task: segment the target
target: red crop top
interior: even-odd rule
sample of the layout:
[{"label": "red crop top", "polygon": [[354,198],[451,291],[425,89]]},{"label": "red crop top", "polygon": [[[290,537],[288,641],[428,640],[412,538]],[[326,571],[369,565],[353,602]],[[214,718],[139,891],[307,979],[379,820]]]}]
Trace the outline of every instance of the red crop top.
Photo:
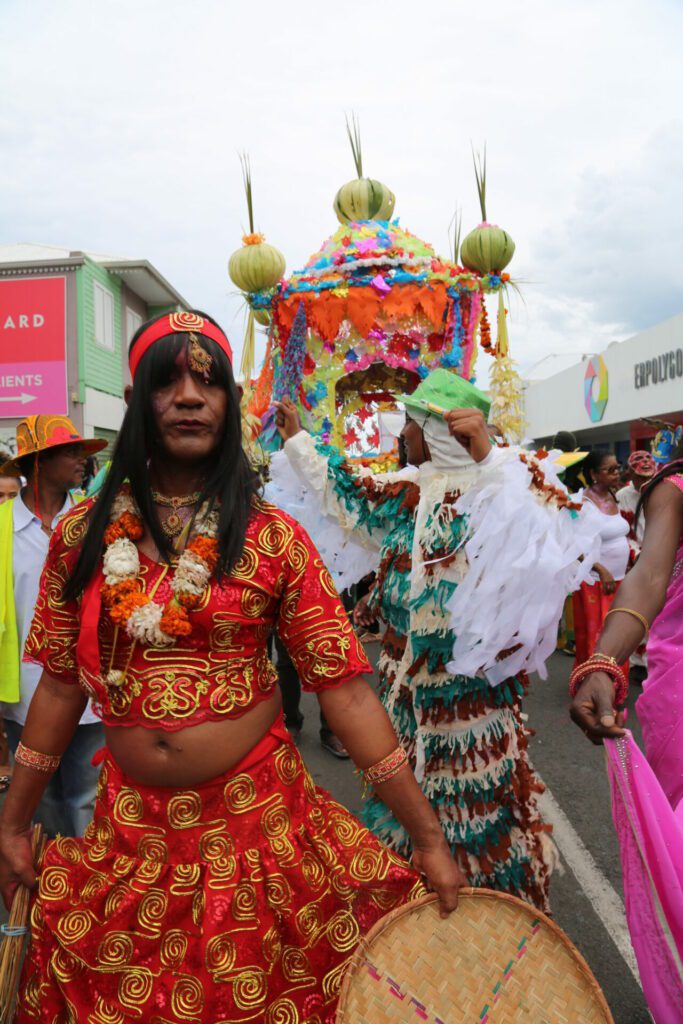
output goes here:
[{"label": "red crop top", "polygon": [[[294,519],[271,504],[257,500],[248,526],[244,550],[233,572],[220,583],[213,580],[202,607],[190,613],[192,633],[168,648],[151,647],[134,641],[112,623],[103,606],[99,620],[100,674],[89,673],[79,661],[76,650],[82,615],[81,601],[64,601],[63,585],[74,568],[92,502],[81,503],[61,521],[53,536],[41,580],[39,597],[23,657],[39,663],[55,678],[82,686],[105,725],[135,725],[172,730],[206,721],[239,716],[274,692],[278,676],[268,656],[267,643],[274,628],[278,631],[296,667],[304,690],[317,691],[335,686],[371,669],[329,575],[307,533]],[[146,592],[154,591],[154,600],[164,604],[171,595],[169,568],[140,554],[141,576]],[[124,675],[120,685],[107,685],[105,680],[112,669]]]}]

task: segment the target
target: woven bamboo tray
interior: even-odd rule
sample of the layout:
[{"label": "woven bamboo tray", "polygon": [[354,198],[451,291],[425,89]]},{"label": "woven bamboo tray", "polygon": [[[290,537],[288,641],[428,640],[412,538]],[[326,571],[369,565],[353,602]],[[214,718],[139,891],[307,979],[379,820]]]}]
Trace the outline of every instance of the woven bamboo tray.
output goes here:
[{"label": "woven bamboo tray", "polygon": [[344,976],[336,1018],[337,1024],[615,1024],[601,990],[587,964],[563,931],[544,915],[516,897],[484,889],[463,888],[460,892],[458,909],[445,920],[439,917],[436,895],[428,895],[390,913],[375,925],[358,947]]}]

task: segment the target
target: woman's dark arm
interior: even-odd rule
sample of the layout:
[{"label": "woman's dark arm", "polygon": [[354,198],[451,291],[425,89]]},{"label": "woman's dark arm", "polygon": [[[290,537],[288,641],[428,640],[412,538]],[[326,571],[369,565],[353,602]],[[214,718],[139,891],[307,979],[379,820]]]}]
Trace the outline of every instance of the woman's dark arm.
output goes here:
[{"label": "woman's dark arm", "polygon": [[[642,549],[638,561],[622,583],[612,609],[629,608],[641,614],[651,624],[663,607],[677,551],[683,535],[683,494],[674,486],[663,481],[653,491],[647,502],[647,517]],[[581,684],[571,706],[571,717],[594,743],[601,743],[603,738],[623,735],[623,731],[617,724],[617,716],[614,707],[614,683],[605,673],[593,673]],[[619,665],[627,660],[645,638],[642,624],[634,616],[624,613],[608,615],[595,651],[614,657]]]},{"label": "woman's dark arm", "polygon": [[[456,908],[458,887],[468,884],[452,856],[435,813],[408,766],[386,782],[374,787],[377,794],[392,811],[411,837],[413,848],[412,861],[417,870],[425,874],[429,885],[439,896],[443,916]],[[364,769],[374,765],[396,749],[398,741],[388,716],[371,686],[360,677],[339,686],[318,692],[320,705],[330,728],[343,744],[358,767]]]},{"label": "woman's dark arm", "polygon": [[[34,888],[36,881],[30,842],[31,820],[50,778],[50,773],[16,764],[0,817],[0,891],[6,906],[10,906],[15,891],[20,883]],[[61,756],[69,745],[88,700],[77,685],[62,682],[44,672],[31,702],[26,723],[22,732],[22,745],[43,754]]]}]

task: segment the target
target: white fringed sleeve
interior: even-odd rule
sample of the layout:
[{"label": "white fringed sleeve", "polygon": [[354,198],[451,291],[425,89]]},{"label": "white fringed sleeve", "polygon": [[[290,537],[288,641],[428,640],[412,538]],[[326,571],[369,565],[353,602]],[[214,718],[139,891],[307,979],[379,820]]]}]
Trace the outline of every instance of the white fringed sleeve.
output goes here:
[{"label": "white fringed sleeve", "polygon": [[[457,501],[457,512],[468,519],[465,547],[468,561],[468,572],[448,603],[451,627],[456,637],[448,669],[454,674],[469,676],[484,675],[493,686],[522,671],[538,673],[544,679],[547,675],[545,662],[556,647],[558,625],[566,597],[588,579],[598,551],[595,531],[582,515],[558,505],[556,498],[535,485],[530,467],[521,460],[519,449],[499,449],[483,464],[476,482]],[[541,470],[550,486],[563,487],[546,463]],[[530,452],[524,457],[534,460]]]}]

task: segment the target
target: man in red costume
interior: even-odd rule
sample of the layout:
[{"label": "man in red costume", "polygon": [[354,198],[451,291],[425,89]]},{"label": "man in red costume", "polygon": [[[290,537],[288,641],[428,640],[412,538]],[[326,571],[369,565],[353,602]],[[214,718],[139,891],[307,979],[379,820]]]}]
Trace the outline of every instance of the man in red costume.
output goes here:
[{"label": "man in red costume", "polygon": [[[169,1024],[196,1021],[332,1022],[342,972],[360,937],[387,911],[423,891],[419,873],[439,895],[444,913],[454,908],[461,879],[434,815],[411,773],[385,712],[362,674],[370,670],[326,569],[304,530],[287,515],[258,497],[255,477],[242,449],[239,405],[227,338],[211,318],[192,312],[161,316],[140,328],[131,344],[132,391],[109,474],[97,500],[85,502],[64,518],[53,536],[27,652],[45,668],[17,752],[17,766],[0,821],[0,887],[7,904],[19,882],[35,884],[29,845],[30,818],[90,696],[104,723],[106,740],[96,812],[83,840],[59,838],[46,847],[31,922],[32,937],[20,994],[19,1022],[158,1020]],[[275,626],[287,647],[305,688],[315,692],[330,724],[363,773],[412,834],[413,866],[387,850],[343,808],[314,786],[284,727],[275,671],[267,658],[266,641]]]}]

